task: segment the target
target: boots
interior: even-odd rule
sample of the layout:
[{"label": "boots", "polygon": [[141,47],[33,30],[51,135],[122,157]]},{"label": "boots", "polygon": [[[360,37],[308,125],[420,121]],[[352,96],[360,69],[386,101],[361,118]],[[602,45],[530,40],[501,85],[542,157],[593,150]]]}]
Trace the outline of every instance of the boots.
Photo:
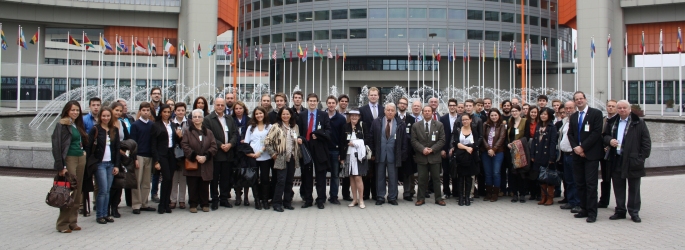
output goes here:
[{"label": "boots", "polygon": [[496,202],[498,200],[498,196],[500,189],[499,187],[491,186],[491,194],[490,201],[492,202]]},{"label": "boots", "polygon": [[111,216],[115,218],[120,218],[121,216],[121,215],[118,211],[118,207],[113,205],[111,207],[110,205],[109,213],[110,211],[109,216]]},{"label": "boots", "polygon": [[258,210],[262,210],[261,202],[258,200],[256,200],[254,201],[255,205],[255,209]]},{"label": "boots", "polygon": [[555,190],[555,186],[551,185],[547,185],[547,190],[545,190],[547,195],[547,200],[544,204],[545,206],[549,206],[553,204],[554,203],[553,199]]},{"label": "boots", "polygon": [[270,208],[269,204],[267,200],[263,200],[262,199],[261,204],[265,210],[269,210]]},{"label": "boots", "polygon": [[470,206],[471,204],[470,197],[470,191],[472,184],[473,181],[471,177],[469,176],[465,176],[464,179],[465,184],[464,193],[463,198],[464,196],[464,203],[466,206]]},{"label": "boots", "polygon": [[540,205],[544,205],[547,201],[548,197],[547,192],[547,185],[545,184],[541,184],[541,190],[540,194],[541,200],[536,204]]},{"label": "boots", "polygon": [[459,176],[457,179],[457,182],[455,187],[456,195],[456,196],[458,200],[458,205],[460,206],[464,206],[465,202],[464,200],[465,194],[464,182],[464,178],[463,176]]},{"label": "boots", "polygon": [[483,185],[483,187],[485,191],[485,195],[483,201],[488,201],[490,200],[491,192],[492,194],[491,187],[488,185]]}]

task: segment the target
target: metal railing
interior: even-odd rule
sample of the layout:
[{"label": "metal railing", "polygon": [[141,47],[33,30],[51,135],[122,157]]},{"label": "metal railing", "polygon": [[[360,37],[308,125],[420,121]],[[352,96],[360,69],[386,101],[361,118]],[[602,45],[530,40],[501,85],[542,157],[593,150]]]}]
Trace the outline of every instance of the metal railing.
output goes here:
[{"label": "metal railing", "polygon": [[156,6],[160,6],[179,7],[181,3],[181,0],[73,0],[71,1],[90,2],[99,3],[122,4],[141,5]]}]

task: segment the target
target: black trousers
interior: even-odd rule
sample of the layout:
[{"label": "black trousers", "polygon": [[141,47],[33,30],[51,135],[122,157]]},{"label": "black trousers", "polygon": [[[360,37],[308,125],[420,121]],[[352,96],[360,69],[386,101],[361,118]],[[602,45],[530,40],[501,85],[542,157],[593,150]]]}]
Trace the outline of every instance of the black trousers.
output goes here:
[{"label": "black trousers", "polygon": [[121,202],[121,198],[123,191],[123,189],[119,188],[111,188],[110,191],[110,195],[109,204],[111,209],[116,209],[120,203]]},{"label": "black trousers", "polygon": [[376,179],[375,175],[376,171],[376,163],[373,161],[369,160],[368,163],[369,168],[367,172],[367,175],[362,177],[363,184],[365,188],[364,187],[363,199],[366,200],[370,198],[371,197],[375,197],[377,196],[376,187]]},{"label": "black trousers", "polygon": [[512,194],[512,195],[516,195],[525,196],[527,192],[527,186],[528,180],[527,180],[520,174],[515,173],[515,171],[511,171],[509,175],[509,189]]},{"label": "black trousers", "polygon": [[132,205],[132,196],[131,189],[124,189],[125,198],[126,206],[131,207]]},{"label": "black trousers", "polygon": [[452,195],[452,191],[450,189],[450,183],[451,183],[456,186],[456,182],[457,178],[456,177],[452,177],[450,174],[451,167],[449,163],[449,159],[443,159],[442,162],[442,173],[443,193],[445,195]]},{"label": "black trousers", "polygon": [[158,206],[159,210],[165,209],[170,209],[170,197],[172,188],[173,178],[174,173],[177,167],[176,160],[173,148],[169,148],[166,157],[160,157],[159,161],[161,169],[160,172],[162,179],[160,191],[160,202]]},{"label": "black trousers", "polygon": [[[640,191],[641,181],[641,177],[633,178],[622,178],[620,167],[619,165],[613,165],[612,178],[616,203],[615,213],[621,214],[625,214],[627,213],[632,216],[638,215],[641,207],[641,196]],[[622,156],[617,156],[613,162],[620,163]],[[626,187],[628,192],[627,203],[627,208],[626,205]]]},{"label": "black trousers", "polygon": [[458,176],[456,184],[454,188],[455,193],[456,197],[459,197],[468,199],[470,195],[471,188],[473,180],[471,176],[463,175],[459,176]]},{"label": "black trousers", "polygon": [[580,202],[580,206],[583,211],[587,212],[589,218],[596,218],[597,214],[598,201],[597,196],[598,190],[598,175],[599,161],[591,161],[576,155],[574,155],[573,166],[574,164],[574,179],[577,184],[577,191]]},{"label": "black trousers", "polygon": [[274,169],[274,175],[277,181],[275,186],[273,199],[272,200],[273,207],[291,206],[294,193],[292,190],[294,178],[295,170],[295,159],[291,155],[291,160],[288,162],[286,162],[286,168],[278,170],[279,169]]},{"label": "black trousers", "polygon": [[232,162],[224,161],[213,161],[213,178],[210,185],[210,190],[212,202],[226,201],[227,202],[229,198],[229,195],[233,186],[232,183],[232,178],[231,176],[233,167]]},{"label": "black trousers", "polygon": [[342,194],[343,199],[351,199],[351,194],[350,187],[351,189],[350,182],[350,178],[348,177],[344,177],[341,182],[342,182],[341,194]]},{"label": "black trousers", "polygon": [[485,176],[484,167],[482,161],[479,161],[479,165],[480,173],[475,176],[478,184],[477,194],[480,196],[485,196],[486,192],[485,187]]},{"label": "black trousers", "polygon": [[602,180],[600,184],[600,192],[599,205],[608,205],[610,201],[611,195],[611,189],[612,173],[610,163],[604,160],[600,160],[600,171]]},{"label": "black trousers", "polygon": [[[312,204],[314,201],[313,197],[314,185],[316,185],[317,198],[315,200],[317,204],[321,203],[325,203],[326,199],[326,170],[320,171],[316,171],[314,166],[311,164],[301,168],[302,185],[300,191],[301,196],[305,204]],[[315,171],[317,173],[314,175]]]},{"label": "black trousers", "polygon": [[204,181],[201,176],[186,176],[186,180],[187,184],[189,200],[189,208],[195,208],[199,205],[202,207],[209,207],[209,189],[210,181]]},{"label": "black trousers", "polygon": [[273,165],[273,160],[268,160],[264,161],[257,161],[257,165],[259,172],[259,182],[257,190],[253,188],[253,194],[256,199],[265,201],[269,199],[270,189],[271,191],[270,184],[271,180],[270,175]]}]

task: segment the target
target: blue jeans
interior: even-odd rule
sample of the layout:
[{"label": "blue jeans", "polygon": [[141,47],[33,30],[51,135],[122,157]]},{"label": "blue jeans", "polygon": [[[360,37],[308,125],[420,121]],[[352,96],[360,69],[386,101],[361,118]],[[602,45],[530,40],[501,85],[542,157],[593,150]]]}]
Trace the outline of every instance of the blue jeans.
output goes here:
[{"label": "blue jeans", "polygon": [[491,157],[486,153],[481,154],[482,161],[485,174],[485,184],[497,187],[500,187],[501,181],[501,176],[500,174],[502,162],[503,162],[504,154],[503,152],[496,153],[494,157]]},{"label": "blue jeans", "polygon": [[563,155],[564,177],[564,181],[566,184],[566,198],[569,204],[574,207],[579,206],[580,202],[577,192],[576,183],[574,179],[573,168],[573,155]]},{"label": "blue jeans", "polygon": [[329,160],[331,168],[330,183],[329,200],[337,200],[338,196],[340,181],[339,173],[340,169],[340,162],[338,159],[339,155],[339,151],[330,151],[329,154],[330,157]]},{"label": "blue jeans", "polygon": [[114,177],[112,171],[114,166],[112,162],[103,162],[98,165],[95,174],[96,181],[99,187],[98,192],[96,203],[96,214],[98,218],[106,217],[108,212],[109,205],[110,191],[112,183]]}]

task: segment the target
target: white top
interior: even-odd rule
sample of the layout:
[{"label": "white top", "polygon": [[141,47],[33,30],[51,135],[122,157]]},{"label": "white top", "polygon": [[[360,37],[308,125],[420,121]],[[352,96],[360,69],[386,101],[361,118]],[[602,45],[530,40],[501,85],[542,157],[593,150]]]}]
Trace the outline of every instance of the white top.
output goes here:
[{"label": "white top", "polygon": [[454,115],[453,117],[450,113],[449,117],[450,125],[450,131],[453,132],[454,124],[456,121],[458,117],[458,115]]},{"label": "white top", "polygon": [[111,152],[110,148],[111,142],[110,138],[109,133],[107,133],[106,138],[106,145],[102,161],[104,162],[108,162],[112,161]]},{"label": "white top", "polygon": [[225,114],[221,116],[217,113],[218,120],[219,120],[222,126],[222,128],[224,132],[224,144],[227,144],[228,142],[228,129],[225,118]]},{"label": "white top", "polygon": [[561,128],[561,134],[562,138],[559,145],[561,151],[564,152],[568,153],[572,152],[572,148],[567,135],[567,133],[570,124],[567,117],[562,120],[563,124]]},{"label": "white top", "polygon": [[267,135],[271,126],[272,125],[265,125],[263,130],[259,130],[259,127],[256,127],[253,132],[251,124],[247,129],[244,141],[250,145],[255,153],[263,153],[255,160],[260,161],[265,161],[270,159],[271,157],[270,155],[264,152],[264,142]]},{"label": "white top", "polygon": [[171,126],[171,122],[167,123],[161,122],[164,124],[168,134],[168,148],[172,148],[173,146],[173,131]]},{"label": "white top", "polygon": [[459,138],[459,143],[466,145],[474,143],[473,136],[471,132],[468,136],[466,136],[463,133],[463,132],[461,132]]},{"label": "white top", "polygon": [[121,120],[116,120],[117,123],[118,121],[118,127],[119,137],[120,141],[123,141],[125,136],[124,134],[124,130]]}]

